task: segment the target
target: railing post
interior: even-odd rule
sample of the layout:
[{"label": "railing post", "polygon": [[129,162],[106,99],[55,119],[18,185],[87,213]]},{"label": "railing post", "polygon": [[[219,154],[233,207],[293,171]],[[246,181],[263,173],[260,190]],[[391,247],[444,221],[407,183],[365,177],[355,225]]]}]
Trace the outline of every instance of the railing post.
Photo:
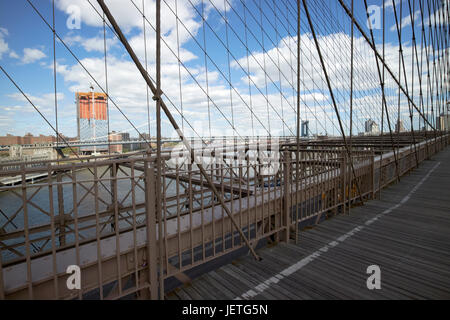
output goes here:
[{"label": "railing post", "polygon": [[59,238],[60,246],[64,246],[66,242],[65,222],[64,205],[64,198],[63,191],[62,178],[61,171],[57,171],[57,186],[58,208],[58,218],[59,226],[60,232],[59,230],[60,235]]},{"label": "railing post", "polygon": [[374,150],[372,150],[371,157],[371,181],[372,191],[372,195],[371,196],[373,201],[375,198],[375,159],[375,155]]},{"label": "railing post", "polygon": [[[149,166],[149,162],[145,162],[145,183],[146,217],[147,252],[148,278],[150,286],[149,288],[150,292],[150,299],[154,300],[158,299],[158,290],[157,267],[157,253],[156,230],[156,202],[155,198],[156,184],[154,168],[153,166]],[[161,239],[159,239],[159,246],[161,242]]]},{"label": "railing post", "polygon": [[[117,193],[115,192],[116,188],[117,180],[116,180],[118,169],[118,165],[116,164],[111,164],[110,169],[110,185],[111,203],[109,209],[113,211],[114,211],[117,201]],[[115,231],[115,228],[119,226],[115,226],[115,222],[111,223],[111,231]]]},{"label": "railing post", "polygon": [[284,241],[287,242],[289,241],[290,233],[290,228],[291,220],[290,222],[291,200],[291,179],[292,175],[291,168],[291,162],[290,164],[291,159],[289,151],[284,151],[284,164],[283,169],[284,185],[283,190],[284,188],[284,194],[283,201],[284,199],[283,212],[283,223],[285,227],[284,237]]},{"label": "railing post", "polygon": [[0,300],[4,300],[5,299],[5,295],[3,281],[3,276],[2,259],[2,250],[0,247]]},{"label": "railing post", "polygon": [[343,206],[343,211],[341,212],[345,213],[347,205],[346,204],[346,187],[347,181],[346,183],[347,172],[346,168],[347,164],[346,157],[346,153],[342,151],[341,156],[340,166],[341,186],[341,198]]}]

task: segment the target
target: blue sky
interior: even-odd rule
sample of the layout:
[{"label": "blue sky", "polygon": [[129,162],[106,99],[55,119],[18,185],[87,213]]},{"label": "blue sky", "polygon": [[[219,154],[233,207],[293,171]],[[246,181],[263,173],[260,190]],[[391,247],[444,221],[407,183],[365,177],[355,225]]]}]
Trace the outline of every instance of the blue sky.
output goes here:
[{"label": "blue sky", "polygon": [[[167,104],[188,135],[208,135],[291,134],[295,131],[296,26],[294,2],[261,0],[197,0],[185,1],[167,0],[162,3],[162,28],[167,46],[163,43],[162,54],[163,89]],[[0,5],[0,65],[6,70],[55,127],[55,115],[53,74],[53,34],[26,0],[11,1],[1,0]],[[110,102],[110,128],[116,131],[129,131],[132,136],[138,136],[115,106],[114,102],[141,132],[148,132],[148,119],[150,115],[150,132],[155,135],[154,103],[151,99],[148,109],[146,86],[117,39],[107,30],[107,64],[109,93],[114,103]],[[106,91],[102,21],[86,0],[55,0],[56,31],[102,87]],[[349,20],[337,1],[308,1],[321,47],[328,65],[342,119],[348,131],[348,102]],[[304,11],[301,17],[302,30],[301,119],[310,121],[312,133],[339,134],[338,125],[317,57]],[[62,134],[76,136],[75,91],[86,91],[93,82],[61,42],[56,43],[58,109],[58,126]],[[374,57],[359,33],[355,30],[355,79],[359,80],[355,88],[355,128],[362,132],[365,119],[373,118],[379,123],[381,110],[379,85]],[[0,77],[0,134],[53,134],[52,130],[23,98],[3,73]],[[142,17],[131,1],[106,1],[144,65],[145,61]],[[387,1],[386,14],[386,56],[393,72],[398,73],[398,41],[391,1]],[[400,20],[405,19],[402,35],[409,87],[414,77],[417,97],[418,73],[411,70],[411,31],[408,1],[403,1],[403,11]],[[155,73],[154,52],[155,34],[147,22],[146,26],[148,71],[152,77]],[[35,0],[31,1],[47,21],[52,24],[52,0]],[[398,105],[396,85],[387,81],[388,104],[395,116]],[[76,7],[81,11],[80,29],[68,29],[67,22]],[[355,1],[356,19],[365,27],[365,10],[363,1]],[[144,1],[149,22],[154,23],[154,1]],[[407,122],[408,108],[406,99],[401,96],[401,117]],[[175,135],[167,121],[163,118],[163,136]],[[374,29],[374,34],[381,53],[381,30]],[[421,18],[416,15],[416,33],[420,36]],[[368,0],[369,5],[381,5],[381,1]],[[177,26],[174,10],[179,12],[180,20]],[[142,9],[142,0],[134,0],[135,4]],[[206,59],[202,48],[205,42],[208,55]],[[200,15],[203,11],[206,18],[204,26]],[[225,11],[229,22],[228,27],[224,21]],[[178,63],[178,41],[181,63]],[[243,25],[244,14],[248,28]],[[396,0],[399,15],[400,1]],[[180,116],[182,106],[184,119]],[[260,18],[264,27],[262,32]]]}]

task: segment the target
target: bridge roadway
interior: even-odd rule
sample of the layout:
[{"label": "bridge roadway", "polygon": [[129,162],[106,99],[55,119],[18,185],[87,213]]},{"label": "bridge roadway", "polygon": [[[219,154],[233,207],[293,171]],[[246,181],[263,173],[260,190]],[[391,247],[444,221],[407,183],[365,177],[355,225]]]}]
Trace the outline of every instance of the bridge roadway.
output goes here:
[{"label": "bridge roadway", "polygon": [[[142,140],[116,140],[78,141],[74,141],[47,143],[25,144],[21,144],[20,146],[25,149],[57,148],[76,147],[98,146],[143,144],[150,143],[156,144],[157,140],[153,138],[152,139]],[[206,139],[194,138],[188,138],[192,144],[213,143],[215,140],[225,144],[226,140],[230,145],[237,139],[234,137],[214,137]],[[161,138],[162,143],[181,143],[181,139],[166,138]],[[247,137],[249,136],[239,138],[248,141],[261,139],[266,141],[266,137]],[[0,145],[0,151],[7,151],[10,149],[11,145]],[[271,136],[279,141],[285,141],[290,140],[286,137]],[[301,138],[301,140],[306,141],[311,138]]]},{"label": "bridge roadway", "polygon": [[[167,299],[450,299],[450,148],[446,148],[403,177],[400,182],[383,189],[380,200],[367,201],[364,206],[352,208],[349,214],[335,216],[312,228],[307,228],[299,233],[298,244],[293,241],[261,249],[257,252],[264,260],[257,262],[249,254],[202,276],[167,294]],[[379,265],[381,272],[381,289],[368,290],[366,283],[369,276],[366,269],[371,265]]]}]

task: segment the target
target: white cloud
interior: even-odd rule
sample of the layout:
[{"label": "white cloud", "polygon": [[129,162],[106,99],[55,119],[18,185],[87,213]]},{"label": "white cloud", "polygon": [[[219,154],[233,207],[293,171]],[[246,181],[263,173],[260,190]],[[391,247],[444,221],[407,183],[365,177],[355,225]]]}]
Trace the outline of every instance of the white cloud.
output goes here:
[{"label": "white cloud", "polygon": [[[407,26],[411,25],[411,15],[408,15],[402,19],[400,28],[402,29],[406,27]],[[414,14],[414,22],[421,18],[420,10],[417,10]],[[395,32],[397,32],[397,28],[396,24],[395,24],[390,27],[390,31]]]},{"label": "white cloud", "polygon": [[0,106],[0,110],[10,113],[14,113],[13,114],[17,112],[23,113],[24,112],[29,113],[34,111],[31,106],[15,105],[10,105],[8,106]]},{"label": "white cloud", "polygon": [[[86,38],[79,35],[74,35],[72,36],[68,36],[64,38],[64,42],[69,46],[76,45],[80,45],[88,52],[94,52],[94,51],[104,53],[104,40],[103,36],[99,36],[90,38]],[[106,38],[106,49],[109,50],[113,47],[118,45],[118,39],[115,37],[111,38]]]},{"label": "white cloud", "polygon": [[[11,128],[11,124],[13,123],[13,119],[9,116],[6,116],[0,115],[0,127],[5,128],[3,131],[4,133],[7,130]],[[1,105],[0,107],[0,111],[2,109]],[[4,134],[3,132],[2,134]]]},{"label": "white cloud", "polygon": [[8,43],[4,40],[6,39],[4,38],[9,36],[9,31],[5,28],[0,27],[0,61],[5,53],[6,54],[11,58],[16,59],[20,59],[20,57],[15,51],[10,49]]},{"label": "white cloud", "polygon": [[0,27],[0,59],[2,59],[2,56],[10,51],[8,44],[4,39],[4,37],[8,36],[8,34],[9,34],[7,29],[3,28]]},{"label": "white cloud", "polygon": [[[136,8],[137,7],[142,11],[142,0],[127,1],[119,0],[109,0],[107,5],[117,22],[125,31],[129,31],[134,28],[143,29],[143,24],[142,17]],[[67,13],[70,6],[76,6],[80,8],[81,16],[81,22],[89,26],[100,27],[104,26],[101,18],[86,0],[57,0],[56,4],[59,9]],[[161,3],[161,17],[167,17],[172,15],[172,10],[175,10],[175,1],[177,1],[177,13],[181,21],[188,22],[192,17],[194,13],[188,1],[172,0],[168,0]],[[154,25],[156,21],[155,10],[156,12],[156,4],[155,0],[145,0],[144,4],[145,8],[145,14],[148,20]],[[164,35],[174,29],[174,25],[172,21],[163,18],[161,21],[161,30]],[[90,1],[99,13],[103,12],[96,1]],[[221,8],[223,7],[222,0],[212,1]],[[201,3],[201,0],[191,0],[192,4],[196,6]]]},{"label": "white cloud", "polygon": [[[385,7],[388,8],[393,8],[393,0],[386,0],[385,3]],[[402,1],[404,0],[395,0],[395,2],[396,8],[400,3]]]},{"label": "white cloud", "polygon": [[8,43],[3,39],[9,35],[9,31],[5,28],[0,27],[0,59],[2,59],[3,55],[7,54],[10,58],[17,59],[21,59],[21,64],[28,64],[37,61],[46,57],[45,53],[38,49],[28,48],[23,48],[23,54],[22,58],[13,50],[10,49]]},{"label": "white cloud", "polygon": [[[51,111],[54,106],[55,98],[54,93],[49,93],[38,95],[33,95],[26,93],[28,97],[39,110],[47,112]],[[18,105],[6,107],[4,108],[10,108],[6,111],[20,110],[18,109],[22,108],[25,110],[32,110],[33,107],[30,105],[28,101],[21,93],[17,92],[18,93],[8,94],[7,96],[17,101],[26,103],[25,107],[17,106]],[[63,100],[65,95],[60,91],[57,95],[57,100]]]},{"label": "white cloud", "polygon": [[37,61],[46,57],[46,54],[40,50],[35,48],[24,48],[23,51],[23,56],[21,60],[22,63],[24,64],[28,64],[33,63]]},{"label": "white cloud", "polygon": [[10,58],[19,59],[20,59],[20,57],[15,51],[11,50],[10,49],[9,56]]}]

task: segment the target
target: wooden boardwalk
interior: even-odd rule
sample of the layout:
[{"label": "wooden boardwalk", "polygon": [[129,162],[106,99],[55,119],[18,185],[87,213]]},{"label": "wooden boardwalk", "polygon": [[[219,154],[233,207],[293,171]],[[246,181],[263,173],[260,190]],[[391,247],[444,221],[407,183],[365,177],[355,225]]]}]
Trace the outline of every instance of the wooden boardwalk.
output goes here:
[{"label": "wooden boardwalk", "polygon": [[[329,219],[312,228],[299,233],[298,243],[283,243],[257,251],[264,260],[256,262],[250,255],[242,257],[213,271],[204,274],[180,288],[167,294],[167,299],[450,299],[450,148],[447,148],[401,179],[400,183],[394,184],[382,191],[381,200],[373,200],[360,207],[351,209],[350,215],[340,215]],[[381,289],[369,290],[365,284],[369,276],[366,272],[369,265],[378,265],[381,270]]]}]

